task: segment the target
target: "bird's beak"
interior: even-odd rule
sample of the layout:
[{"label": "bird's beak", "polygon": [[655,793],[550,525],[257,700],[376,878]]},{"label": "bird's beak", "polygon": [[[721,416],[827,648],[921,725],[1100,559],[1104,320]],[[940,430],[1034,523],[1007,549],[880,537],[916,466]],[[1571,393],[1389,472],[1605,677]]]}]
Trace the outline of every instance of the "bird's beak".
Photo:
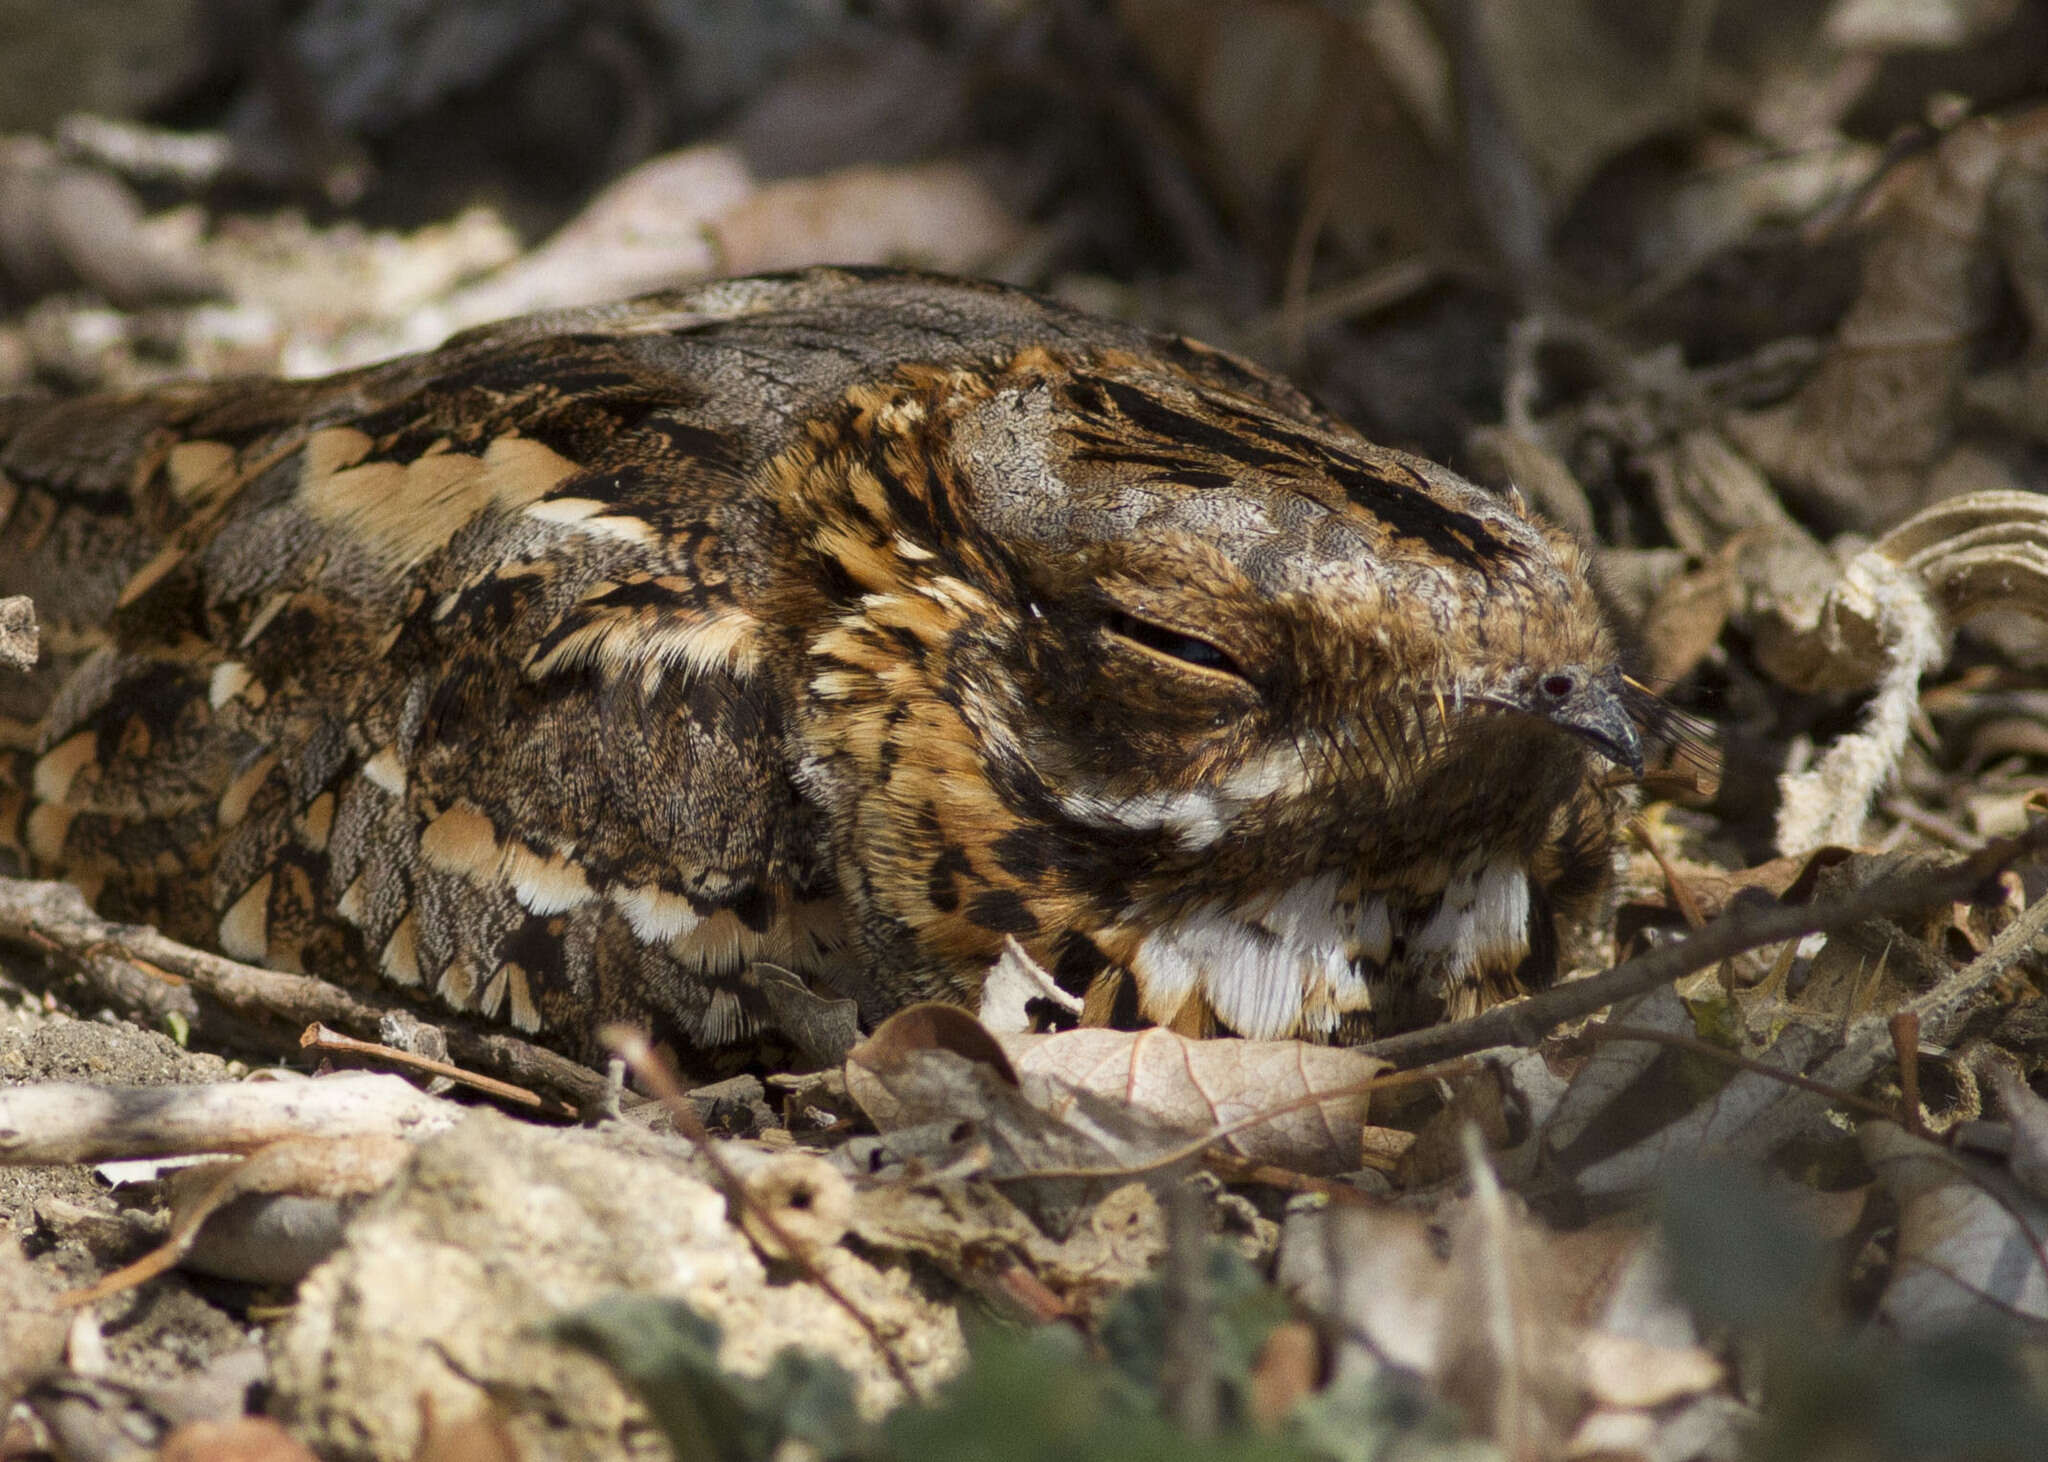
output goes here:
[{"label": "bird's beak", "polygon": [[1644,770],[1640,727],[1627,709],[1620,672],[1611,669],[1595,673],[1575,667],[1536,677],[1523,708],[1586,740],[1605,757],[1640,778]]}]

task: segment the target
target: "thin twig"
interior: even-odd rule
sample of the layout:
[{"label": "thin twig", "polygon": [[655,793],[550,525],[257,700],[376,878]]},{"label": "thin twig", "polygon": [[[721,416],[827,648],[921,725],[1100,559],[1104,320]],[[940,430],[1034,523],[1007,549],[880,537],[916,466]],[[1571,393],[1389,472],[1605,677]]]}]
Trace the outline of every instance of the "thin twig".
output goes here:
[{"label": "thin twig", "polygon": [[1248,348],[1300,348],[1292,342],[1306,339],[1309,329],[1332,321],[1374,314],[1407,300],[1451,272],[1463,276],[1477,273],[1477,269],[1455,269],[1442,258],[1416,255],[1400,259],[1338,285],[1291,300],[1253,321],[1244,331],[1240,341]]},{"label": "thin twig", "polygon": [[370,1057],[380,1062],[447,1079],[538,1114],[569,1120],[577,1119],[580,1110],[522,1087],[466,1070],[462,1067],[380,1043],[356,1039],[316,1022],[308,1026],[299,1038],[301,1048],[341,1052]]},{"label": "thin twig", "polygon": [[2048,935],[2048,897],[2039,898],[1997,935],[1988,949],[1960,971],[1904,1005],[1921,1020],[1922,1038],[1943,1046],[1951,1041],[1975,996],[1996,982]]},{"label": "thin twig", "polygon": [[1980,836],[1969,832],[1950,819],[1944,818],[1917,806],[1902,796],[1892,795],[1881,799],[1878,804],[1879,810],[1927,836],[1957,851],[1973,852],[1983,847],[1986,841]]},{"label": "thin twig", "polygon": [[1168,1243],[1160,1272],[1162,1347],[1158,1376],[1161,1411],[1189,1438],[1204,1442],[1212,1438],[1218,1429],[1217,1363],[1213,1321],[1214,1298],[1209,1280],[1207,1206],[1201,1197],[1184,1183],[1167,1185],[1158,1195],[1166,1223]]},{"label": "thin twig", "polygon": [[1627,828],[1656,862],[1665,881],[1673,903],[1679,910],[1689,929],[1694,930],[1704,927],[1706,919],[1696,896],[1662,849],[1643,818],[1637,817],[1630,821]]},{"label": "thin twig", "polygon": [[1624,1024],[1601,1023],[1586,1029],[1584,1037],[1597,1041],[1640,1041],[1663,1045],[1695,1054],[1819,1095],[1834,1103],[1853,1108],[1871,1116],[1893,1121],[1897,1116],[1893,1108],[1796,1073],[1786,1071],[1699,1038],[1676,1032]]},{"label": "thin twig", "polygon": [[1525,1000],[1502,1005],[1474,1017],[1378,1040],[1360,1048],[1402,1065],[1439,1060],[1501,1045],[1531,1046],[1558,1027],[1749,950],[1814,933],[1839,930],[1876,917],[1895,916],[1900,908],[1968,898],[1992,877],[2013,864],[2048,849],[2048,820],[2014,837],[1999,840],[1951,865],[1887,875],[1844,897],[1805,906],[1740,904],[1692,935],[1584,979],[1567,982]]},{"label": "thin twig", "polygon": [[716,1174],[729,1199],[772,1238],[792,1264],[853,1319],[870,1340],[905,1393],[913,1402],[924,1399],[907,1366],[871,1318],[828,1277],[771,1211],[757,1201],[709,1135],[669,1063],[654,1049],[644,1032],[630,1026],[609,1026],[601,1033],[604,1040],[627,1063],[644,1087],[662,1103],[677,1130],[696,1147]]},{"label": "thin twig", "polygon": [[1044,1325],[1062,1321],[1071,1322],[1080,1318],[1069,1304],[1056,1293],[1025,1264],[1013,1255],[1005,1253],[996,1258],[1000,1266],[993,1274],[993,1288],[1012,1302],[1035,1324]]},{"label": "thin twig", "polygon": [[1285,1191],[1317,1195],[1338,1206],[1383,1207],[1383,1202],[1360,1189],[1343,1182],[1302,1173],[1270,1163],[1256,1162],[1213,1148],[1203,1156],[1203,1168],[1226,1182],[1236,1184],[1256,1184]]}]

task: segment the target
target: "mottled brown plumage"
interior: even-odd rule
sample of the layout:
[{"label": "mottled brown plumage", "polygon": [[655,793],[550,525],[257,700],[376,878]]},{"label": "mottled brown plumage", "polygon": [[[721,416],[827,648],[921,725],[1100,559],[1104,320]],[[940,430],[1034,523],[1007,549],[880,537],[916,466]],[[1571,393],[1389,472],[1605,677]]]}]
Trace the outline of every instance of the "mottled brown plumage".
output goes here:
[{"label": "mottled brown plumage", "polygon": [[0,402],[0,591],[37,597],[50,651],[37,675],[0,679],[19,839],[36,867],[80,881],[105,910],[244,957],[348,980],[375,974],[587,1054],[601,1022],[636,1018],[699,1048],[746,1038],[765,1017],[746,971],[769,960],[857,998],[869,1018],[920,996],[970,999],[1006,935],[1016,935],[1100,1021],[1342,1039],[1468,1011],[1550,975],[1553,915],[1583,908],[1605,879],[1615,816],[1605,772],[1639,759],[1627,691],[1573,542],[1438,466],[1368,443],[1278,380],[1232,358],[992,286],[885,272],[826,270],[706,286],[603,309],[488,326],[436,351],[317,382],[233,381],[69,402]]}]

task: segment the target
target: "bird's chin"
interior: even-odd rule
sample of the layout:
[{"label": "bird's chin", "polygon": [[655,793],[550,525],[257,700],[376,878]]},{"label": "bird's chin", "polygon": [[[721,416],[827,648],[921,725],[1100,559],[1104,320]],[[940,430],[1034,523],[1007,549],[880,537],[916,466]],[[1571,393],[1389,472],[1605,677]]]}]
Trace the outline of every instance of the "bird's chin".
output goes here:
[{"label": "bird's chin", "polygon": [[1257,897],[1200,904],[1150,930],[1125,959],[1138,984],[1140,1015],[1159,1024],[1173,1024],[1191,999],[1205,1002],[1223,1028],[1250,1039],[1330,1038],[1347,1024],[1366,1023],[1377,1008],[1421,1003],[1454,1018],[1483,1008],[1490,991],[1507,985],[1529,950],[1532,902],[1527,871],[1518,861],[1495,858],[1456,870],[1435,896],[1368,890],[1332,871]]}]

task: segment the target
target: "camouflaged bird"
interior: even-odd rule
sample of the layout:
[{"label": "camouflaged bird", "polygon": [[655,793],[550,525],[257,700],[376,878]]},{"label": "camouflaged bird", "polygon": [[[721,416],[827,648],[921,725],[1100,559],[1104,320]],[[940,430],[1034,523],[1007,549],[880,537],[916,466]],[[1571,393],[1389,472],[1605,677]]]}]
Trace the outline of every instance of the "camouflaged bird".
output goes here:
[{"label": "camouflaged bird", "polygon": [[0,678],[0,713],[11,717],[17,833],[35,868],[80,882],[104,912],[273,966],[410,987],[588,1056],[604,1021],[634,1019],[699,1050],[745,1038],[765,1017],[749,967],[774,961],[876,1017],[919,997],[969,1001],[1010,935],[1082,1000],[1086,1022],[1346,1040],[1474,1010],[1551,977],[1557,914],[1583,910],[1607,877],[1616,815],[1608,763],[1640,768],[1635,706],[1573,541],[1439,466],[1365,441],[1282,381],[1231,357],[996,286],[886,271],[826,270],[710,284],[615,306],[486,326],[434,351],[314,382],[230,381],[68,401],[0,403],[0,591],[34,595],[52,652],[36,676]]}]

